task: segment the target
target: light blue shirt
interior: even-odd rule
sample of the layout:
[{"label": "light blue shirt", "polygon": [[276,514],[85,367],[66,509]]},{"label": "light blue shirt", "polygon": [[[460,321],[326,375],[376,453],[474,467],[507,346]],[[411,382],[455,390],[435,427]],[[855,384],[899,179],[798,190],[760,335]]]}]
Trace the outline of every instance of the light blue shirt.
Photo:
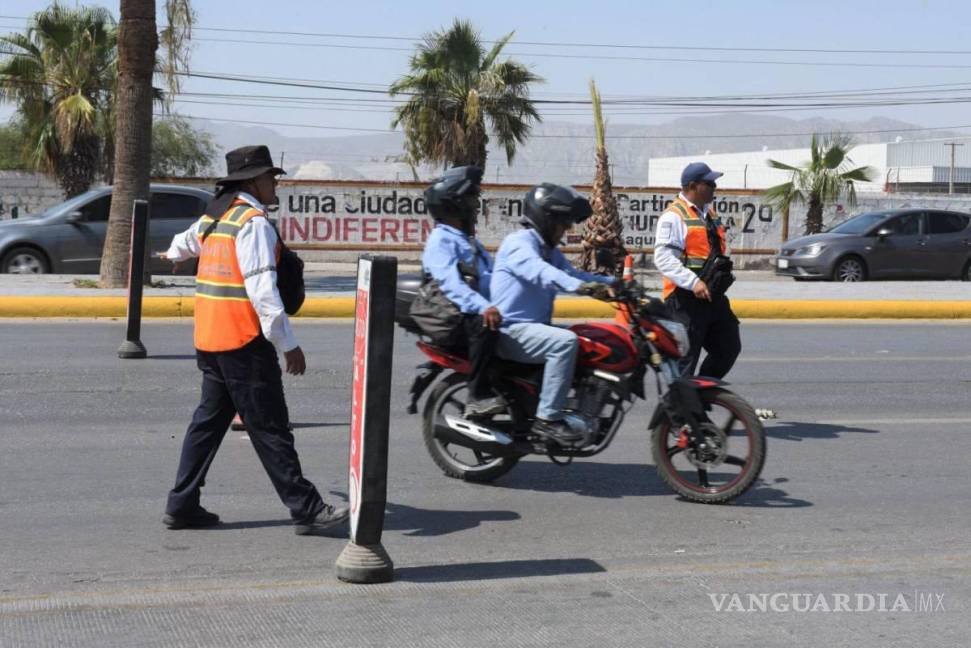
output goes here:
[{"label": "light blue shirt", "polygon": [[[461,312],[468,314],[480,314],[491,305],[489,299],[493,263],[491,257],[481,244],[458,229],[438,222],[428,236],[422,258],[423,271],[431,275],[438,283],[444,295],[458,307]],[[458,265],[461,261],[478,270],[478,293],[463,280]]]},{"label": "light blue shirt", "polygon": [[554,302],[557,291],[575,292],[582,283],[592,281],[609,284],[614,283],[614,278],[585,272],[575,269],[558,248],[550,248],[534,229],[524,229],[507,236],[498,249],[491,288],[494,297],[493,302],[503,317],[503,325],[524,322],[551,323]]}]

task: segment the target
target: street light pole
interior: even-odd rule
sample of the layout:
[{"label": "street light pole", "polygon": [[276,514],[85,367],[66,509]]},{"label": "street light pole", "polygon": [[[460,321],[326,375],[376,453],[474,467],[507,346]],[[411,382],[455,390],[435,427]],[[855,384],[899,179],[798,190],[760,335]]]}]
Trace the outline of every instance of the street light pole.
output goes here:
[{"label": "street light pole", "polygon": [[955,150],[957,146],[962,146],[965,144],[951,142],[943,144],[950,148],[950,160],[949,183],[949,194],[954,194],[954,178],[955,156]]}]

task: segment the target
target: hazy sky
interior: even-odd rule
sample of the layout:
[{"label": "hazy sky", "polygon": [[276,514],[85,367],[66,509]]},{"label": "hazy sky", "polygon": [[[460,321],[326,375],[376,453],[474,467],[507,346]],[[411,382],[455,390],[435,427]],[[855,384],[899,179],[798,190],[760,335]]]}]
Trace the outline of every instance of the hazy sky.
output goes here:
[{"label": "hazy sky", "polygon": [[[199,19],[192,59],[194,71],[309,80],[380,89],[406,71],[412,41],[346,37],[351,36],[415,37],[450,24],[455,16],[472,20],[486,40],[516,30],[515,40],[505,49],[547,80],[535,93],[540,98],[588,98],[587,83],[594,76],[604,96],[682,96],[812,92],[960,83],[948,93],[917,94],[918,100],[971,97],[971,2],[934,0],[834,1],[755,0],[598,2],[497,0],[462,3],[454,1],[369,2],[194,0]],[[178,112],[207,118],[386,130],[391,114],[384,95],[191,79],[184,87],[187,92],[340,98],[344,102],[325,105],[299,105],[299,99],[288,99],[271,108],[237,104],[263,103],[267,100],[186,95],[177,105]],[[893,117],[933,127],[971,124],[965,103],[930,105],[798,110],[772,113],[792,117],[819,115],[842,118]],[[33,0],[4,0],[0,8],[0,32],[24,27],[21,19],[48,4]],[[651,123],[673,119],[686,108],[643,108],[607,113],[613,123]],[[543,113],[547,119],[590,123],[587,106],[554,108]],[[907,50],[911,52],[870,53],[739,51],[733,48],[768,48],[843,50]],[[353,135],[353,131],[273,126],[288,135]],[[212,28],[341,34],[333,36],[216,31]],[[863,64],[868,67],[763,64],[767,62]],[[631,47],[576,47],[577,43],[622,45]],[[638,59],[706,59],[711,62],[640,60]],[[12,110],[0,105],[0,119],[6,119]],[[525,42],[561,43],[565,45],[529,45]],[[310,43],[312,47],[278,43]],[[106,4],[117,13],[117,2]],[[732,48],[729,52],[703,48]]]}]

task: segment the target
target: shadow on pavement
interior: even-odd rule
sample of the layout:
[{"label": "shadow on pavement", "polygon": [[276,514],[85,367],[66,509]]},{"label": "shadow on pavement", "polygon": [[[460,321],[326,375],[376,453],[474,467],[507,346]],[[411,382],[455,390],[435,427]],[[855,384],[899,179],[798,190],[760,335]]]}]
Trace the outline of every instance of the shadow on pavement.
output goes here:
[{"label": "shadow on pavement", "polygon": [[431,583],[545,576],[598,573],[606,571],[601,565],[591,559],[543,559],[539,560],[519,560],[484,563],[473,563],[399,568],[395,570],[396,579],[402,581]]},{"label": "shadow on pavement", "polygon": [[384,525],[385,530],[403,531],[405,536],[439,536],[474,528],[485,522],[501,522],[519,520],[521,515],[512,511],[472,511],[423,509],[400,504],[387,503]]},{"label": "shadow on pavement", "polygon": [[196,354],[149,354],[146,359],[153,360],[196,360]]},{"label": "shadow on pavement", "polygon": [[830,424],[816,423],[806,423],[789,421],[775,423],[765,427],[766,436],[775,439],[794,441],[801,441],[805,439],[838,439],[843,433],[853,433],[876,434],[880,430]]},{"label": "shadow on pavement", "polygon": [[643,463],[629,464],[577,461],[566,467],[556,466],[550,462],[536,461],[522,461],[512,471],[495,482],[496,487],[549,492],[572,492],[582,496],[608,498],[673,495],[673,491],[659,478],[653,465]]},{"label": "shadow on pavement", "polygon": [[[792,497],[782,489],[770,486],[760,478],[748,491],[727,506],[733,506],[755,508],[800,508],[814,506],[809,501]],[[789,481],[783,478],[774,481],[774,483],[783,483]]]},{"label": "shadow on pavement", "polygon": [[294,524],[293,520],[288,519],[262,520],[227,522],[222,523],[216,526],[206,528],[205,530],[217,531],[273,527],[290,526]]}]

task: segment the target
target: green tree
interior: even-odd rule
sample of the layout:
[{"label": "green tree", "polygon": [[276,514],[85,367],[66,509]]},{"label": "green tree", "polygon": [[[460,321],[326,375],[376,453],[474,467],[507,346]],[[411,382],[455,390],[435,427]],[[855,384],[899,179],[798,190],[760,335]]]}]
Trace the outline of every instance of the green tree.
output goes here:
[{"label": "green tree", "polygon": [[838,201],[845,195],[852,206],[856,203],[855,182],[866,182],[872,180],[875,173],[873,169],[867,166],[852,168],[852,160],[847,156],[852,147],[852,141],[847,135],[835,134],[821,141],[814,133],[810,143],[811,160],[802,167],[796,167],[773,160],[768,160],[769,167],[792,172],[790,181],[765,189],[764,196],[768,201],[782,211],[788,211],[791,205],[798,202],[808,205],[804,234],[808,235],[822,231],[824,208],[826,204]]},{"label": "green tree", "polygon": [[193,128],[187,120],[177,116],[171,116],[154,123],[152,131],[152,154],[151,177],[166,177],[185,176],[196,177],[209,174],[212,170],[212,164],[217,152],[212,136],[207,132]]},{"label": "green tree", "polygon": [[427,34],[410,59],[410,72],[393,83],[389,90],[391,97],[406,96],[405,102],[395,109],[392,128],[402,125],[406,138],[406,151],[413,165],[425,162],[456,165],[474,164],[485,168],[489,137],[486,131],[486,121],[499,145],[505,150],[507,162],[511,162],[518,146],[526,141],[533,123],[541,120],[529,96],[530,85],[543,81],[524,65],[511,60],[498,61],[501,51],[514,35],[510,32],[486,52],[477,33],[469,21],[456,20],[450,29]]},{"label": "green tree", "polygon": [[31,17],[26,33],[15,33],[0,37],[0,54],[6,55],[0,64],[0,100],[15,103],[30,147],[25,156],[29,167],[52,174],[69,197],[87,191],[98,173],[103,137],[112,127],[105,117],[110,111],[113,83],[116,71],[116,25],[106,9],[98,7],[69,8],[56,3]]},{"label": "green tree", "polygon": [[[149,200],[154,90],[152,84],[159,41],[155,15],[156,0],[120,0],[120,17],[118,39],[118,74],[115,106],[114,189],[100,272],[100,284],[108,289],[127,286],[129,261],[128,256],[133,202],[137,199]],[[165,53],[160,67],[167,80],[170,97],[178,91],[178,75],[186,70],[188,61],[188,43],[194,18],[189,0],[166,0],[167,28],[161,32]]]},{"label": "green tree", "polygon": [[23,161],[23,151],[26,145],[26,141],[21,126],[17,123],[13,121],[0,127],[0,170],[17,170],[24,169],[26,166]]},{"label": "green tree", "polygon": [[[595,130],[596,156],[596,170],[590,198],[593,210],[593,214],[585,223],[581,246],[582,247],[581,264],[585,270],[604,274],[617,274],[622,272],[626,251],[623,244],[623,224],[620,218],[616,198],[613,194],[608,155],[605,144],[605,124],[602,112],[601,96],[591,78],[590,88]],[[600,249],[609,250],[614,261],[612,265],[601,265],[596,258],[596,252]]]}]

